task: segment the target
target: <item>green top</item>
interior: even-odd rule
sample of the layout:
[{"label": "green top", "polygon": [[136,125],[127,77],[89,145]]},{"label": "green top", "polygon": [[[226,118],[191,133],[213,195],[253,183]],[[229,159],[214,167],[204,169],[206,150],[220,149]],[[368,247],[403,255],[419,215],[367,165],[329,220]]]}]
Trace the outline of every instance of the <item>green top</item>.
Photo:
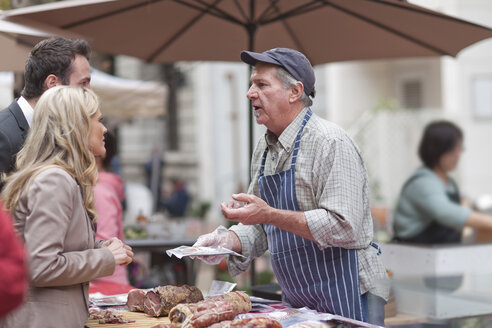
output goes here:
[{"label": "green top", "polygon": [[425,167],[421,167],[409,178],[414,180],[406,183],[402,190],[394,212],[394,230],[395,236],[404,239],[412,238],[423,232],[434,220],[443,225],[451,228],[462,229],[471,210],[453,202],[448,198],[447,193],[453,193],[459,191],[453,180],[449,177],[450,182],[447,186],[431,169]]}]

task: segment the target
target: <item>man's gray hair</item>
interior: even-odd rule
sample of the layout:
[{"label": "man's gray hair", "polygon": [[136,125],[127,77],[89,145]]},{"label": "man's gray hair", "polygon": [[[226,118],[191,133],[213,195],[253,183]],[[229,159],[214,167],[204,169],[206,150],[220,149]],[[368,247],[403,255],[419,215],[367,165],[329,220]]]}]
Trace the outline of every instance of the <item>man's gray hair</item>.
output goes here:
[{"label": "man's gray hair", "polygon": [[[276,75],[278,79],[279,79],[281,83],[283,88],[286,89],[297,84],[298,81],[288,72],[283,68],[277,65],[276,70]],[[312,99],[305,93],[304,91],[300,99],[300,101],[303,103],[304,107],[310,107],[313,103]]]}]

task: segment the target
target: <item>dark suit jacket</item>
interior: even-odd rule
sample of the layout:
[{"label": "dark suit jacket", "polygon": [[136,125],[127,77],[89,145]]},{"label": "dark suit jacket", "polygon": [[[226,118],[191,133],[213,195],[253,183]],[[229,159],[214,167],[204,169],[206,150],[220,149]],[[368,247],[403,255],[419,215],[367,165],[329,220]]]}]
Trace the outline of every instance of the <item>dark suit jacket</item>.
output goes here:
[{"label": "dark suit jacket", "polygon": [[[8,173],[14,169],[16,155],[23,145],[29,129],[29,126],[20,107],[17,103],[17,98],[8,107],[0,112],[0,172],[4,172]],[[4,185],[0,183],[0,189]]]}]

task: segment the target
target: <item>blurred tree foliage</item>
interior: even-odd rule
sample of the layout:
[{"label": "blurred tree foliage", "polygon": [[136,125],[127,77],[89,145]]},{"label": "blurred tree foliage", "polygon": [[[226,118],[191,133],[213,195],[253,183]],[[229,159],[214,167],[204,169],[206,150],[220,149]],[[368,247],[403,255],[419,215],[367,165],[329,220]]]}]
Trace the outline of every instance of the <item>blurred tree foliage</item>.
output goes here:
[{"label": "blurred tree foliage", "polygon": [[0,10],[7,10],[11,8],[10,5],[10,0],[0,0]]},{"label": "blurred tree foliage", "polygon": [[20,8],[28,6],[35,5],[52,2],[62,1],[64,0],[0,0],[0,9],[5,10],[11,9]]}]

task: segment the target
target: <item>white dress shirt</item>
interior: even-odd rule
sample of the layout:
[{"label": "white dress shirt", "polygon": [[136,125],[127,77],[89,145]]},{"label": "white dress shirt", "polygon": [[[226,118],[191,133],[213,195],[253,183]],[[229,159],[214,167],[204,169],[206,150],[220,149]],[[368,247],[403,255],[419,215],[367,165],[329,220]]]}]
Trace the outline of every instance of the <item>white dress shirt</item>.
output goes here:
[{"label": "white dress shirt", "polygon": [[17,102],[23,113],[29,126],[31,126],[31,124],[34,112],[33,108],[31,106],[25,98],[21,96],[22,97],[18,98]]}]

